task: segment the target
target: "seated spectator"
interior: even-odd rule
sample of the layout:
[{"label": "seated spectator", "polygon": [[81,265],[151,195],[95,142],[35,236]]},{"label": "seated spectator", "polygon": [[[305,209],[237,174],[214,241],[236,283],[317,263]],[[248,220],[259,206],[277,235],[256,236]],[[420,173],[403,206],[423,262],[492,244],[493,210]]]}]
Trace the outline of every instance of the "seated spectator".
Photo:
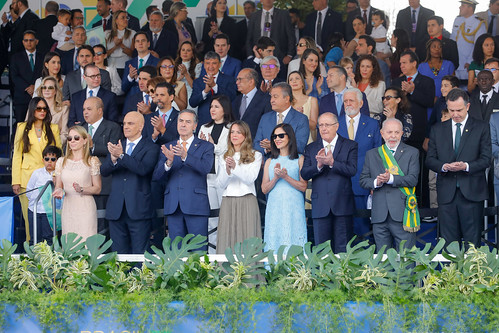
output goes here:
[{"label": "seated spectator", "polygon": [[484,69],[484,65],[486,61],[490,58],[495,57],[499,57],[499,47],[495,39],[489,34],[483,34],[479,36],[475,42],[473,52],[473,60],[468,68],[468,85],[467,87],[470,94],[475,88],[477,83],[476,81],[476,77],[479,72]]},{"label": "seated spectator", "polygon": [[110,66],[106,63],[107,61],[107,51],[104,45],[98,44],[93,47],[95,53],[94,58],[94,64],[100,69],[105,70],[109,73],[111,81],[111,91],[118,96],[124,95],[121,89],[121,84],[122,80],[118,72],[116,67]]},{"label": "seated spectator", "polygon": [[355,33],[355,34],[354,38],[347,43],[345,47],[344,54],[344,56],[352,57],[353,56],[359,41],[360,36],[365,35],[366,35],[366,28],[367,22],[360,16],[358,16],[353,19],[352,24],[353,29]]},{"label": "seated spectator", "polygon": [[311,96],[307,96],[305,90],[305,80],[302,74],[297,71],[295,71],[289,74],[288,83],[292,89],[293,97],[293,101],[292,105],[294,109],[306,115],[309,121],[310,133],[308,143],[315,141],[317,137],[317,121],[319,110],[318,102],[316,97]]},{"label": "seated spectator", "polygon": [[157,10],[150,13],[149,25],[147,33],[151,42],[150,49],[154,56],[159,58],[169,56],[173,58],[176,56],[178,45],[175,38],[176,36],[170,31],[164,28],[164,23],[162,13]]},{"label": "seated spectator", "polygon": [[34,90],[33,97],[38,97],[38,89],[41,84],[43,79],[49,76],[56,78],[58,86],[62,90],[64,83],[65,75],[61,75],[61,59],[58,53],[54,52],[48,52],[44,58],[44,65],[41,73],[41,77],[36,80]]},{"label": "seated spectator", "polygon": [[184,82],[179,80],[178,81],[177,68],[174,59],[168,56],[160,59],[157,66],[157,73],[165,79],[169,83],[175,88],[175,95],[174,102],[173,106],[178,110],[183,110],[187,108],[187,90]]},{"label": "seated spectator", "polygon": [[343,67],[346,71],[347,75],[347,87],[350,88],[357,88],[357,84],[355,80],[354,65],[355,65],[353,61],[350,57],[344,57],[339,61],[339,66]]},{"label": "seated spectator", "polygon": [[272,39],[268,37],[263,36],[258,39],[256,44],[253,47],[253,55],[247,58],[242,64],[242,68],[251,68],[256,70],[261,76],[260,67],[261,61],[268,56],[273,56],[276,47],[276,43]]},{"label": "seated spectator", "polygon": [[282,82],[282,80],[278,76],[280,69],[280,64],[278,59],[274,56],[266,56],[260,63],[261,81],[260,86],[260,90],[265,93],[270,93],[271,88],[277,83]]},{"label": "seated spectator", "polygon": [[[230,41],[228,35],[222,33],[217,35],[214,39],[214,49],[216,53],[220,56],[222,64],[220,71],[225,74],[235,78],[241,69],[241,61],[228,55],[231,48]],[[204,67],[202,67],[201,72],[201,76],[206,75]]]},{"label": "seated spectator", "polygon": [[184,41],[189,41],[196,45],[197,41],[195,30],[193,26],[187,16],[188,12],[186,4],[182,2],[174,2],[170,8],[169,16],[165,22],[165,29],[171,31],[175,37],[176,45],[182,45]]},{"label": "seated spectator", "polygon": [[202,64],[199,60],[194,45],[190,41],[186,41],[180,45],[175,62],[177,69],[178,80],[182,81],[185,85],[187,90],[187,95],[188,101],[192,94],[193,82],[200,74]]},{"label": "seated spectator", "polygon": [[122,112],[123,116],[132,111],[137,111],[144,115],[146,115],[154,111],[154,109],[151,109],[151,104],[153,103],[153,99],[148,89],[148,83],[150,79],[156,76],[157,72],[156,67],[146,65],[139,69],[138,80],[139,92],[131,96],[127,99]]},{"label": "seated spectator", "polygon": [[[294,71],[298,71],[300,66],[301,59],[303,52],[307,49],[314,49],[319,52],[316,44],[314,39],[310,37],[301,37],[296,45],[296,54],[294,58],[288,65],[288,69],[287,76]],[[326,76],[326,70],[323,63],[320,64],[321,75]]]},{"label": "seated spectator", "polygon": [[400,89],[401,88],[391,86],[387,89],[384,94],[382,98],[384,108],[382,114],[378,114],[374,115],[374,119],[378,120],[380,128],[385,120],[391,118],[396,118],[402,123],[403,127],[402,142],[405,142],[411,135],[413,127],[412,119],[412,115],[409,113],[410,105],[405,92]]},{"label": "seated spectator", "polygon": [[385,84],[377,59],[372,55],[361,55],[357,61],[355,71],[355,79],[358,89],[365,93],[369,104],[369,109],[371,117],[375,114],[381,114],[383,110],[383,106],[381,98],[385,90]]},{"label": "seated spectator", "polygon": [[132,58],[133,52],[133,42],[135,34],[133,30],[128,28],[128,21],[127,12],[123,10],[119,10],[113,14],[112,29],[105,32],[106,38],[107,55],[109,65],[121,70],[124,70],[126,62]]},{"label": "seated spectator", "polygon": [[305,80],[305,87],[306,95],[314,97],[319,100],[330,92],[328,88],[324,78],[321,74],[319,65],[320,59],[319,55],[317,51],[313,49],[308,49],[304,51],[304,52],[300,61],[300,66],[299,71],[303,76]]}]

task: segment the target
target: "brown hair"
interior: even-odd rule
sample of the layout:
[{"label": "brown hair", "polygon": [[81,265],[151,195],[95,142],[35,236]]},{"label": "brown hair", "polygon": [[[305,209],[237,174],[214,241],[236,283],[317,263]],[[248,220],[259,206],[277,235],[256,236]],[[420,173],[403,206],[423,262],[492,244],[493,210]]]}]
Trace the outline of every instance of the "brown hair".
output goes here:
[{"label": "brown hair", "polygon": [[231,125],[229,129],[228,143],[227,147],[229,147],[224,155],[224,159],[230,156],[233,157],[235,153],[235,149],[231,141],[230,137],[230,133],[234,125],[237,125],[241,131],[245,139],[242,144],[240,151],[240,157],[239,164],[245,164],[252,163],[255,159],[255,152],[252,147],[252,139],[250,129],[246,122],[239,120],[235,120]]},{"label": "brown hair", "polygon": [[356,63],[355,72],[355,81],[357,82],[361,82],[362,78],[361,74],[360,73],[360,67],[363,60],[367,60],[370,61],[373,68],[373,71],[370,78],[369,85],[372,87],[377,87],[379,83],[379,82],[383,80],[383,78],[378,61],[377,60],[373,55],[363,55],[361,56],[360,56]]}]

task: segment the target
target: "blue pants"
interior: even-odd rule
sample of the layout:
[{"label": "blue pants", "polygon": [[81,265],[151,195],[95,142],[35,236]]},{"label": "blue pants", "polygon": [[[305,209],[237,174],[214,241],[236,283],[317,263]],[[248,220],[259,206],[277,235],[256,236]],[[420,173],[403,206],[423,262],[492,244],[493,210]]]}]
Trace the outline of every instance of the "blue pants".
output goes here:
[{"label": "blue pants", "polygon": [[[169,235],[172,241],[178,236],[184,237],[188,234],[201,235],[207,237],[208,231],[208,216],[189,215],[181,212],[180,205],[173,214],[167,216],[167,221],[168,225]],[[207,251],[207,245],[197,249],[203,251]]]}]

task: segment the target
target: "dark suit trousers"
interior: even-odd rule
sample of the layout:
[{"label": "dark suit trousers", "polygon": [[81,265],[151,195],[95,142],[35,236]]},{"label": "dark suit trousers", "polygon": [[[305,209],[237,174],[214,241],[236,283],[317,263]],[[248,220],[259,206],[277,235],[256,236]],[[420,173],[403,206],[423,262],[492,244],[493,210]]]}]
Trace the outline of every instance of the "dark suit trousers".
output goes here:
[{"label": "dark suit trousers", "polygon": [[155,214],[152,220],[152,235],[151,244],[159,248],[162,248],[162,242],[165,236],[165,227],[164,216],[156,217],[156,209],[163,209],[164,205],[164,196],[165,186],[162,182],[152,181],[151,186],[152,206],[155,212]]},{"label": "dark suit trousers", "polygon": [[[371,230],[371,223],[369,218],[354,217],[354,234],[357,235],[356,241],[361,241],[365,239],[372,241],[372,236],[366,236]],[[367,209],[367,203],[368,195],[354,195],[355,204],[356,210],[362,210]]]},{"label": "dark suit trousers", "polygon": [[16,103],[13,105],[14,109],[14,116],[16,120],[17,123],[24,122],[27,113],[28,107],[28,103],[24,104]]},{"label": "dark suit trousers", "polygon": [[384,222],[378,223],[373,223],[373,232],[377,250],[378,252],[385,244],[387,249],[390,248],[394,248],[399,252],[399,246],[401,241],[406,239],[405,248],[411,248],[416,245],[416,233],[407,232],[403,228],[402,222],[394,221],[391,217],[389,213],[387,218]]},{"label": "dark suit trousers", "polygon": [[[191,215],[185,214],[182,212],[179,205],[176,211],[171,215],[167,215],[167,219],[169,234],[169,236],[173,241],[177,236],[184,237],[188,234],[201,235],[207,237],[208,233],[208,216]],[[205,251],[209,250],[206,245],[197,250]]]},{"label": "dark suit trousers", "polygon": [[353,220],[352,216],[334,216],[330,210],[328,217],[313,219],[314,234],[315,244],[317,245],[329,240],[333,241],[331,245],[334,253],[346,252],[346,246],[348,242],[353,236]]},{"label": "dark suit trousers", "polygon": [[483,227],[482,220],[482,215],[484,203],[483,201],[474,202],[466,199],[461,192],[459,188],[457,188],[453,200],[447,204],[439,204],[438,211],[438,221],[440,225],[440,234],[448,244],[454,241],[461,241],[461,238],[467,246],[468,241],[479,247],[481,243],[481,235]]},{"label": "dark suit trousers", "polygon": [[121,217],[117,220],[109,220],[110,235],[113,242],[112,246],[112,250],[118,252],[118,254],[142,254],[147,250],[149,242],[151,225],[151,219],[139,220],[135,220],[130,218],[126,209],[126,205],[123,206]]}]

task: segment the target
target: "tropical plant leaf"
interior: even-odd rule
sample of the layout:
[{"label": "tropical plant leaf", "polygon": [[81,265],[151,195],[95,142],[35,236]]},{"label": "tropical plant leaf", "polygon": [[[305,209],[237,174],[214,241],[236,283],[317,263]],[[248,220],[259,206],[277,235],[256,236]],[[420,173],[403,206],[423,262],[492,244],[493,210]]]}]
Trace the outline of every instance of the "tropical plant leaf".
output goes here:
[{"label": "tropical plant leaf", "polygon": [[62,235],[60,239],[60,244],[57,236],[53,238],[53,246],[55,251],[62,253],[63,257],[68,260],[79,258],[80,256],[88,254],[87,250],[85,248],[85,244],[82,240],[82,237],[75,233],[69,233]]},{"label": "tropical plant leaf", "polygon": [[90,267],[90,271],[94,271],[100,264],[111,260],[116,257],[116,252],[113,252],[105,254],[106,251],[110,248],[112,244],[112,240],[104,241],[106,240],[105,236],[100,234],[96,234],[88,237],[85,243],[87,248],[89,257],[88,260]]}]

